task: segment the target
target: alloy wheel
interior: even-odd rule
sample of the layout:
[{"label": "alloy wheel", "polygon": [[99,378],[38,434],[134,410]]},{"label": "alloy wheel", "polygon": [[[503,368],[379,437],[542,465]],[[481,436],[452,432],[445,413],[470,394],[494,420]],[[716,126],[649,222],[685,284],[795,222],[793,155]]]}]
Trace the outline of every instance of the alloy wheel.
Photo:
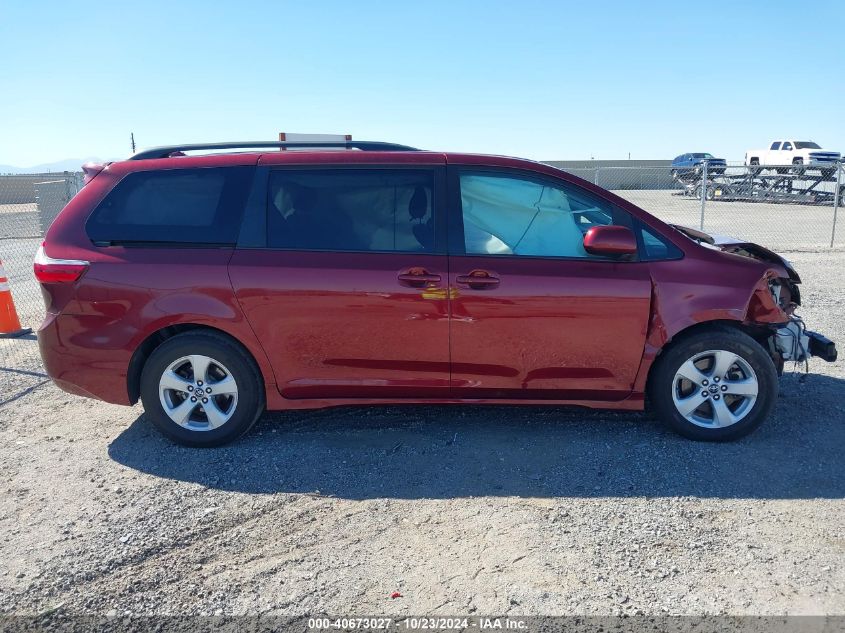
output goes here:
[{"label": "alloy wheel", "polygon": [[759,388],[758,379],[751,365],[738,354],[724,350],[710,350],[696,354],[682,364],[674,376],[672,387],[673,401],[678,412],[691,423],[704,428],[719,428],[731,426],[740,422],[750,413],[757,399]]},{"label": "alloy wheel", "polygon": [[194,431],[209,431],[219,428],[230,420],[236,410],[238,399],[238,386],[231,372],[219,361],[204,355],[190,355],[175,360],[165,369],[159,380],[159,397],[165,412],[172,421],[184,428]]}]

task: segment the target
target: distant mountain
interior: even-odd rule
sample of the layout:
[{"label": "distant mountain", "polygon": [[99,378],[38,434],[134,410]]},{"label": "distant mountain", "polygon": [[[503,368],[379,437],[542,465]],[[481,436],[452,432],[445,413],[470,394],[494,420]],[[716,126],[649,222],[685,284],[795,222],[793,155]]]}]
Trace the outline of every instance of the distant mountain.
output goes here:
[{"label": "distant mountain", "polygon": [[81,171],[81,165],[87,162],[102,162],[102,160],[94,157],[83,159],[66,159],[49,163],[40,164],[30,167],[19,167],[0,164],[0,174],[42,173],[70,171]]}]

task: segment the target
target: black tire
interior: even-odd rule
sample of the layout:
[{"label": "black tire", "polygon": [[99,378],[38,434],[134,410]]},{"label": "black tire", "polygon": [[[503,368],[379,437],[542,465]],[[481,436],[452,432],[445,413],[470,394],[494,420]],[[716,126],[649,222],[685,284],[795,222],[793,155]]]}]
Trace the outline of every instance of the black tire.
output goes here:
[{"label": "black tire", "polygon": [[[717,197],[715,196],[716,186],[711,183],[707,185],[705,196],[707,200],[713,200]],[[703,191],[704,184],[701,183],[695,187],[695,197],[700,199]]]},{"label": "black tire", "polygon": [[[649,400],[658,417],[672,429],[683,436],[698,441],[730,441],[746,436],[757,428],[772,412],[778,395],[778,378],[776,369],[770,356],[758,342],[740,330],[728,327],[715,327],[679,339],[660,355],[649,381]],[[711,350],[727,351],[737,355],[753,370],[756,377],[758,390],[756,399],[741,419],[730,426],[714,427],[698,426],[679,412],[673,398],[676,374],[685,362]],[[742,400],[738,399],[731,406],[742,405]],[[708,388],[699,387],[692,390],[703,389],[708,390],[712,388],[712,381]],[[717,403],[704,404],[704,410]],[[737,365],[734,371],[741,371]],[[722,397],[717,393],[715,399]]]},{"label": "black tire", "polygon": [[[179,444],[194,447],[211,447],[223,445],[233,441],[247,432],[255,423],[265,408],[265,393],[260,371],[252,357],[242,346],[225,336],[214,332],[201,331],[179,334],[168,339],[155,349],[147,360],[142,371],[140,394],[147,418],[167,437]],[[229,405],[234,408],[229,419],[219,427],[208,430],[197,430],[183,427],[170,418],[166,412],[159,392],[160,381],[165,371],[176,361],[189,355],[201,355],[211,358],[229,372],[237,384],[237,400]],[[200,410],[196,415],[203,417],[204,413]]]}]

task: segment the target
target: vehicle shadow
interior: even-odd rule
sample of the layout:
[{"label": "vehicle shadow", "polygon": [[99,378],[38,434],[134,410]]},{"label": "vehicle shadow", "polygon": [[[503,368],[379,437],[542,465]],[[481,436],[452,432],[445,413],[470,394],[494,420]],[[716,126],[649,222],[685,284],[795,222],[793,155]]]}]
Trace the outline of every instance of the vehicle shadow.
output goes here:
[{"label": "vehicle shadow", "polygon": [[568,497],[654,497],[677,496],[780,499],[833,498],[845,497],[845,469],[842,461],[845,448],[845,412],[840,404],[845,394],[845,379],[812,374],[802,383],[795,374],[781,380],[781,395],[775,414],[757,432],[738,442],[718,444],[698,443],[680,438],[646,415],[528,406],[422,406],[341,408],[317,411],[266,414],[246,437],[232,445],[212,450],[186,449],[167,441],[141,416],[109,445],[109,456],[118,463],[158,477],[196,483],[210,488],[254,494],[311,493],[353,499],[390,498],[451,498],[477,496]]}]

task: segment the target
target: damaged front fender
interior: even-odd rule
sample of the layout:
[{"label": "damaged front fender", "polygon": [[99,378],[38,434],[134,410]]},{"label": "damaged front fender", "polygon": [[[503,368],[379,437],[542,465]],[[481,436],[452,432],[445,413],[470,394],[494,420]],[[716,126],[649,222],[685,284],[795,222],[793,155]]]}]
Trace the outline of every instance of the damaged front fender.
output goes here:
[{"label": "damaged front fender", "polygon": [[780,271],[773,268],[767,270],[765,274],[755,286],[747,305],[743,322],[748,325],[769,324],[784,324],[789,322],[790,316],[798,304],[792,298],[792,293],[789,288],[792,284]]},{"label": "damaged front fender", "polygon": [[[795,284],[785,268],[773,262],[766,266],[748,266],[746,257],[733,257],[727,260],[718,260],[711,277],[701,277],[700,263],[692,260],[671,266],[662,262],[653,264],[651,269],[653,282],[652,313],[645,344],[642,365],[635,384],[635,390],[644,389],[650,367],[664,349],[685,332],[711,324],[724,326],[730,324],[746,328],[772,352],[771,345],[766,345],[766,340],[771,340],[778,328],[790,323],[790,315],[796,304],[793,291]],[[781,367],[783,363],[773,353],[773,360]]]}]

